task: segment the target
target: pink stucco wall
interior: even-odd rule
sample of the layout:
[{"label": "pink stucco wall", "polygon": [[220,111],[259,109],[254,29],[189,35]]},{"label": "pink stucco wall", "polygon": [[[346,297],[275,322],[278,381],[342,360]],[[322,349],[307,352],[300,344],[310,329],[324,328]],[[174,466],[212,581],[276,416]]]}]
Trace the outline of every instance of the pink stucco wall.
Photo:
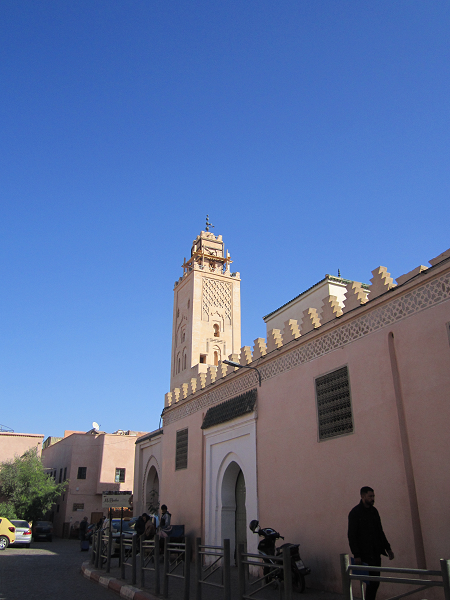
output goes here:
[{"label": "pink stucco wall", "polygon": [[36,434],[0,432],[0,462],[3,462],[12,459],[16,456],[20,456],[25,452],[31,448],[37,448],[39,457],[41,454],[44,435]]},{"label": "pink stucco wall", "polygon": [[[381,327],[370,328],[367,323],[360,337],[296,366],[265,377],[258,391],[257,410],[257,451],[258,515],[247,515],[247,519],[259,518],[261,524],[279,530],[289,541],[301,543],[301,555],[311,568],[310,585],[340,592],[339,553],[349,552],[347,537],[347,518],[349,510],[359,502],[359,488],[365,484],[373,487],[385,531],[397,558],[388,565],[439,569],[439,558],[450,558],[450,509],[448,503],[450,481],[447,472],[450,461],[450,342],[449,337],[450,301],[447,297],[433,305],[426,301],[408,313],[409,294],[422,285],[450,271],[450,265],[444,264],[407,284],[271,353],[254,364],[260,368],[346,323],[350,324],[363,314],[382,309],[396,298],[404,297],[404,311]],[[205,407],[172,421],[168,417],[164,423],[161,501],[167,503],[175,518],[196,535],[204,535],[203,494],[221,491],[205,491],[205,460],[201,427]],[[319,442],[314,378],[348,365],[354,426],[353,433]],[[232,374],[166,411],[166,417],[183,410],[183,404],[198,401],[200,406],[209,406],[206,395],[215,389],[216,403],[234,395],[225,389],[247,374],[243,370]],[[175,472],[175,431],[189,427],[189,462],[187,470]],[[379,593],[380,598],[400,592],[384,584]]]}]

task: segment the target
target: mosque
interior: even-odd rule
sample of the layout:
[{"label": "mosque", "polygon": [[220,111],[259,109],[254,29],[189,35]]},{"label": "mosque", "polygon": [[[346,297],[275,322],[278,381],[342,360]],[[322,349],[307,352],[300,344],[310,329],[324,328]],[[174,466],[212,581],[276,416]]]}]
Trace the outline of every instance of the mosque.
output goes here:
[{"label": "mosque", "polygon": [[220,545],[224,538],[230,538],[232,551],[238,542],[246,542],[249,552],[256,552],[257,538],[247,527],[252,518],[279,531],[289,542],[300,543],[302,557],[312,570],[309,586],[341,592],[339,554],[348,551],[347,514],[359,500],[359,490],[364,484],[373,487],[386,534],[395,553],[395,566],[439,569],[439,558],[450,558],[450,479],[447,472],[450,461],[450,250],[394,280],[384,266],[373,269],[369,285],[329,275],[264,318],[268,336],[256,339],[253,348],[241,345],[240,318],[240,273],[230,271],[231,259],[221,236],[205,229],[193,241],[189,259],[182,264],[183,273],[175,283],[174,294],[170,390],[165,397],[162,428],[139,438],[136,443],[134,502],[136,514],[148,509],[155,497],[169,506],[173,523],[185,525],[186,534],[203,539],[206,544]]}]

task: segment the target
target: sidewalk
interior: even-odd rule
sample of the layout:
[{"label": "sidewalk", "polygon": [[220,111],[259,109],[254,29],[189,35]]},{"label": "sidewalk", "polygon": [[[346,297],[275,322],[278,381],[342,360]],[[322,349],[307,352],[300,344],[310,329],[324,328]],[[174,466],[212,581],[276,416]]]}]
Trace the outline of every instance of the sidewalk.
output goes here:
[{"label": "sidewalk", "polygon": [[[145,571],[145,587],[142,591],[138,586],[131,586],[131,569],[127,566],[125,574],[126,580],[121,580],[121,573],[117,559],[112,559],[111,572],[107,574],[105,570],[97,570],[88,562],[83,563],[81,569],[85,577],[119,594],[123,598],[131,600],[160,600],[161,596],[154,595],[154,573]],[[344,600],[343,594],[321,591],[306,587],[304,594],[293,593],[294,600]],[[168,592],[169,600],[183,600],[184,580],[169,577],[169,585]],[[223,596],[223,589],[202,584],[202,600],[221,600]],[[255,600],[280,600],[280,591],[269,587],[255,594]],[[239,596],[238,591],[238,584],[237,567],[231,567],[231,600],[237,600]],[[190,600],[195,600],[195,565],[191,562],[190,577]],[[160,587],[161,595],[163,590],[162,575],[163,567],[161,563],[160,568],[161,583]],[[210,577],[209,581],[220,583],[217,572],[216,579]],[[137,584],[140,581],[139,567],[137,573]],[[306,581],[308,586],[308,577]]]}]

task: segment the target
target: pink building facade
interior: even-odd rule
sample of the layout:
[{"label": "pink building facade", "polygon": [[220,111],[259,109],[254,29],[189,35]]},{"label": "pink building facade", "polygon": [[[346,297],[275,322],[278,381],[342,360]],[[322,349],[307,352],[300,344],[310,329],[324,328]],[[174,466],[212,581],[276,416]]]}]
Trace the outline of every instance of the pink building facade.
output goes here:
[{"label": "pink building facade", "polygon": [[44,435],[38,434],[21,433],[11,432],[0,432],[0,462],[4,462],[13,459],[17,456],[22,456],[27,450],[35,448],[39,457],[41,455]]},{"label": "pink building facade", "polygon": [[[341,592],[339,554],[349,551],[347,536],[347,515],[359,501],[359,489],[366,484],[374,488],[383,525],[396,557],[391,566],[439,569],[439,558],[450,558],[450,479],[446,471],[450,460],[450,250],[430,261],[430,267],[421,266],[397,278],[396,286],[384,266],[372,271],[371,285],[364,286],[356,282],[324,280],[309,290],[310,304],[305,306],[305,294],[265,318],[268,327],[267,340],[258,338],[253,348],[244,347],[230,358],[244,366],[257,367],[263,383],[259,386],[256,371],[218,363],[166,395],[162,432],[155,432],[137,443],[135,499],[140,511],[146,508],[147,495],[157,487],[160,501],[168,505],[174,523],[184,523],[187,533],[204,538],[206,544],[220,544],[222,539],[230,537],[232,545],[244,540],[250,551],[256,551],[257,540],[247,527],[252,518],[276,529],[290,541],[300,543],[302,556],[312,571],[308,583],[313,587]],[[347,287],[341,299],[329,292],[331,284]],[[383,583],[379,593],[380,598],[400,592]]]},{"label": "pink building facade", "polygon": [[66,431],[65,437],[56,442],[45,447],[42,453],[43,464],[59,483],[68,481],[67,488],[54,508],[53,515],[54,530],[57,535],[68,535],[70,528],[76,526],[87,515],[89,522],[97,522],[102,515],[108,512],[102,508],[102,491],[133,490],[134,474],[135,441],[143,432],[122,431],[112,434],[92,430],[86,433]]}]

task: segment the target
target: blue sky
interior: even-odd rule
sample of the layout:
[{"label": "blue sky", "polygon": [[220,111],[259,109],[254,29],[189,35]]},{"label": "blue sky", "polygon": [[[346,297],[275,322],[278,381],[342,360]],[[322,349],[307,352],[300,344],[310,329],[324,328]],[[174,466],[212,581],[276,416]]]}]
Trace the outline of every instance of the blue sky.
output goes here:
[{"label": "blue sky", "polygon": [[449,220],[450,6],[446,1],[391,0],[201,1],[80,0],[76,2],[4,0],[0,8],[1,151],[0,172],[0,423],[20,431],[62,436],[64,429],[88,430],[95,419],[104,430],[157,428],[169,382],[173,287],[194,238],[204,227],[206,213],[224,239],[242,279],[242,346],[265,334],[262,317],[330,273],[369,283],[372,269],[384,264],[395,278],[449,248]]}]

